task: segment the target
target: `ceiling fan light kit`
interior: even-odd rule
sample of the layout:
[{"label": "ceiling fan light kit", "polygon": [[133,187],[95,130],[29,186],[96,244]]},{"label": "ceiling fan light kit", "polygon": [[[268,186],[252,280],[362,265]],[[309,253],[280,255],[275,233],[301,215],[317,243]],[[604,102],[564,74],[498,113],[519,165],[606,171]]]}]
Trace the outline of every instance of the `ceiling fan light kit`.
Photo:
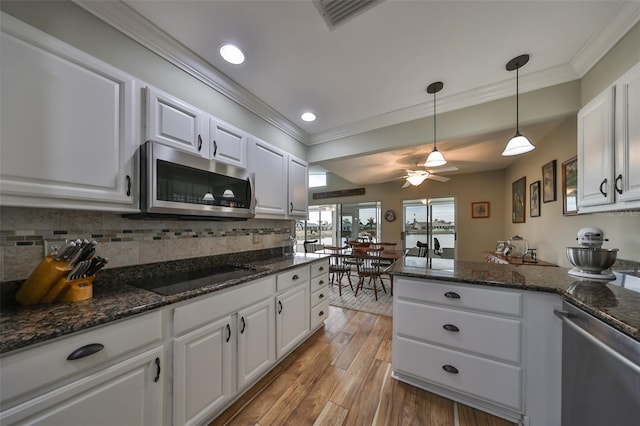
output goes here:
[{"label": "ceiling fan light kit", "polygon": [[508,143],[501,156],[513,156],[522,154],[534,150],[535,146],[524,136],[519,133],[519,99],[518,95],[519,89],[519,75],[518,70],[529,61],[529,54],[524,54],[510,60],[506,65],[507,71],[516,71],[516,133]]},{"label": "ceiling fan light kit", "polygon": [[432,152],[428,156],[423,166],[430,167],[436,167],[441,166],[447,163],[446,159],[440,151],[438,151],[436,144],[436,93],[443,89],[443,82],[439,81],[430,84],[427,88],[427,92],[434,95],[434,111],[433,118],[434,122],[433,126],[434,132],[434,147]]}]

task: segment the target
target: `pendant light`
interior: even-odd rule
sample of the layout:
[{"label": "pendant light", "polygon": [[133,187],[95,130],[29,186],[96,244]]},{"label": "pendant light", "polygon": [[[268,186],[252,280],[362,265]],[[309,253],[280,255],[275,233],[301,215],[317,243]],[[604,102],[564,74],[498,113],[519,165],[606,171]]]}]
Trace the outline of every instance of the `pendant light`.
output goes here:
[{"label": "pendant light", "polygon": [[506,70],[511,71],[516,70],[516,133],[510,140],[502,153],[502,156],[513,156],[525,153],[534,150],[535,146],[524,136],[519,133],[519,101],[518,97],[519,85],[519,76],[518,72],[519,68],[525,65],[529,60],[529,54],[524,54],[510,60],[506,65]]},{"label": "pendant light", "polygon": [[434,147],[432,152],[428,156],[424,164],[425,167],[436,167],[441,166],[447,163],[447,162],[442,153],[437,149],[436,142],[436,93],[443,89],[443,82],[435,82],[430,84],[427,88],[427,92],[434,95],[434,110],[433,117],[434,125],[433,123],[434,135]]}]

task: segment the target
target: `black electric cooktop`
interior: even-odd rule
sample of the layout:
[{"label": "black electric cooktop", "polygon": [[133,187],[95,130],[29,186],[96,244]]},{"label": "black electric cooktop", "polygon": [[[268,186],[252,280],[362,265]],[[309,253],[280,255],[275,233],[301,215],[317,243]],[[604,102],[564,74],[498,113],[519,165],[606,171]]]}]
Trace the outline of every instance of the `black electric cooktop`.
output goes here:
[{"label": "black electric cooktop", "polygon": [[248,265],[227,264],[205,269],[192,271],[178,272],[151,277],[129,283],[131,285],[163,295],[174,295],[183,292],[203,287],[222,283],[234,279],[242,278],[260,272],[258,268]]}]

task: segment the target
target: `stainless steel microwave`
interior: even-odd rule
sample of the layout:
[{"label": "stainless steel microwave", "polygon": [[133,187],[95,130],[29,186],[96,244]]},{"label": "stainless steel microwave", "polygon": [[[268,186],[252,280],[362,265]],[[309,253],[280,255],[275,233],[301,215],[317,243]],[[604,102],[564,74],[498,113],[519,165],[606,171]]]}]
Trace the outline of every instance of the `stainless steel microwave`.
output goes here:
[{"label": "stainless steel microwave", "polygon": [[169,215],[180,218],[194,218],[216,220],[246,220],[255,216],[255,178],[254,174],[240,168],[190,154],[156,142],[149,141],[140,146],[140,200],[141,214],[126,216],[134,218],[150,218]]}]

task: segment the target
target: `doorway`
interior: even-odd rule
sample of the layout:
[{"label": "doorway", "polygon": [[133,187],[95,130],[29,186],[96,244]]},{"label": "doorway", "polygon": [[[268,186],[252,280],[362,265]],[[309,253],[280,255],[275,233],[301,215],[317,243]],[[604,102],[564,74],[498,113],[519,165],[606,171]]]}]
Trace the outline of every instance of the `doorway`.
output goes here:
[{"label": "doorway", "polygon": [[456,247],[455,208],[455,197],[435,198],[403,201],[403,250],[409,250],[409,255],[417,255],[419,251],[417,241],[428,244],[428,257],[438,257],[448,259],[455,259]]}]

